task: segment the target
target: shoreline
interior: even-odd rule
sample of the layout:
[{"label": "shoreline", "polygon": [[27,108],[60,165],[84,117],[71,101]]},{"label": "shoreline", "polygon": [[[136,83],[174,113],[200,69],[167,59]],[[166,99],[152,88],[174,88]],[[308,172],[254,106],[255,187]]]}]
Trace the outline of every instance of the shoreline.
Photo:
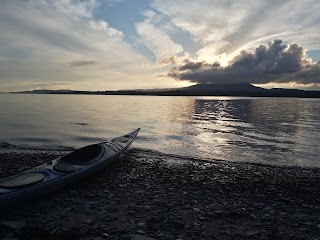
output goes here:
[{"label": "shoreline", "polygon": [[[133,149],[126,152],[114,164],[93,176],[73,185],[35,201],[30,202],[25,206],[0,216],[0,235],[12,239],[115,239],[124,234],[137,234],[159,239],[320,239],[320,168],[308,168],[265,165],[219,161],[211,162],[204,161],[182,160],[173,156],[157,155]],[[34,151],[30,153],[14,152],[0,153],[0,178],[20,172],[62,155],[62,152]],[[16,223],[9,228],[5,223]]]}]

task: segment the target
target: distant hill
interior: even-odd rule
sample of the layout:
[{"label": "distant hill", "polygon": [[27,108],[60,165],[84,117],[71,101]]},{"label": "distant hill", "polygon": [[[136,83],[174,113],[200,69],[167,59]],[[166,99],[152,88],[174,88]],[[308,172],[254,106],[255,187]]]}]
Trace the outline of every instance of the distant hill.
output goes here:
[{"label": "distant hill", "polygon": [[28,91],[17,92],[20,93],[28,93],[43,94],[59,93],[71,93],[75,91],[71,90],[65,89],[58,90],[42,89],[38,90],[34,90]]},{"label": "distant hill", "polygon": [[235,92],[254,92],[267,91],[267,89],[256,87],[249,83],[229,83],[227,84],[199,84],[183,88],[179,89],[181,90],[188,91],[194,91],[199,92],[203,91],[208,92],[226,91]]},{"label": "distant hill", "polygon": [[166,89],[149,89],[145,90],[141,89],[135,90],[102,91],[85,91],[63,90],[35,90],[31,91],[15,92],[16,93],[41,94],[79,94],[102,95],[147,95],[170,96],[240,96],[263,97],[299,97],[316,98],[320,98],[320,91],[309,91],[293,89],[284,89],[280,88],[268,89],[256,87],[249,83],[236,83],[232,84],[231,83],[227,84],[198,84],[191,86],[182,88]]},{"label": "distant hill", "polygon": [[294,89],[275,88],[271,89],[267,89],[259,87],[254,86],[249,83],[229,83],[227,84],[199,84],[184,88],[178,90],[187,93],[191,93],[195,95],[221,96],[247,96],[260,97],[258,96],[265,97],[301,97],[320,98],[320,91],[309,91]]},{"label": "distant hill", "polygon": [[10,92],[13,93],[18,93],[35,94],[97,94],[100,92],[92,91],[81,91],[65,89],[57,90],[41,89],[39,90],[22,91],[18,92]]}]

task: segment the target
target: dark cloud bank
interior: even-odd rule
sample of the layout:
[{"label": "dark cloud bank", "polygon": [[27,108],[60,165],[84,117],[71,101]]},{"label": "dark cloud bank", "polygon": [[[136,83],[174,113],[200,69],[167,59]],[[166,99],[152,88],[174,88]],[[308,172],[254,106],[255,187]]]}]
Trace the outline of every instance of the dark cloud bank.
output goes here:
[{"label": "dark cloud bank", "polygon": [[181,80],[186,80],[197,83],[251,83],[255,84],[276,83],[286,83],[293,82],[301,84],[320,84],[320,80],[319,76],[320,70],[320,61],[314,63],[306,57],[306,50],[296,44],[284,45],[282,40],[276,40],[266,45],[261,45],[252,51],[241,51],[240,54],[232,59],[229,66],[223,67],[218,63],[210,64],[203,62],[194,62],[186,59],[183,65],[173,67],[168,74],[170,77]]}]

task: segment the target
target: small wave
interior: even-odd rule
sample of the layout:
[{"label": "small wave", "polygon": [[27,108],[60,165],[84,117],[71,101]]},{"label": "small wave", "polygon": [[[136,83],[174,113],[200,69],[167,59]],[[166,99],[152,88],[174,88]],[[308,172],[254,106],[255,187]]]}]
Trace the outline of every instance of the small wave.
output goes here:
[{"label": "small wave", "polygon": [[319,166],[309,165],[301,165],[291,164],[287,162],[286,163],[276,162],[267,163],[267,162],[243,161],[239,161],[232,159],[227,159],[229,160],[224,159],[204,158],[200,158],[180,155],[174,154],[165,153],[158,151],[150,149],[138,148],[131,148],[125,153],[132,154],[139,158],[143,158],[153,160],[158,160],[165,161],[169,163],[191,163],[195,164],[199,163],[218,164],[235,164],[251,166],[259,166],[278,167],[292,169],[290,168],[295,168],[312,169],[319,168]]},{"label": "small wave", "polygon": [[158,138],[153,136],[139,135],[138,135],[137,139],[139,139],[141,141],[145,142],[149,142],[158,140]]},{"label": "small wave", "polygon": [[171,160],[177,162],[205,162],[209,163],[224,162],[232,162],[225,160],[221,159],[205,158],[200,158],[188,156],[173,154],[166,153],[150,149],[140,148],[131,148],[126,152],[131,153],[132,153],[140,157],[150,158],[155,159],[159,158],[157,159]]},{"label": "small wave", "polygon": [[90,125],[88,123],[78,122],[74,123],[77,125],[81,125],[83,126]]},{"label": "small wave", "polygon": [[34,142],[38,143],[36,142],[45,143],[51,143],[54,141],[51,139],[45,138],[29,137],[22,137],[20,138],[12,138],[13,141],[24,142]]},{"label": "small wave", "polygon": [[27,150],[36,151],[74,151],[75,149],[74,147],[64,146],[47,145],[41,146],[36,146],[23,144],[17,145],[2,141],[0,143],[0,151],[10,150],[19,151],[29,151]]},{"label": "small wave", "polygon": [[0,141],[0,148],[8,149],[17,148],[17,146],[13,144],[8,143],[3,141]]}]

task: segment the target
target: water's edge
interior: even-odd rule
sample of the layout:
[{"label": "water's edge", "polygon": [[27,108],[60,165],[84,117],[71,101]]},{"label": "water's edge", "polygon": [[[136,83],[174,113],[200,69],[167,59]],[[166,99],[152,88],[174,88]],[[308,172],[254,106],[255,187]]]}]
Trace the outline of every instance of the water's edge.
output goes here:
[{"label": "water's edge", "polygon": [[[141,158],[141,157],[154,159],[181,164],[186,163],[192,163],[196,164],[198,163],[219,164],[223,164],[250,165],[255,166],[278,167],[290,169],[320,169],[319,167],[311,166],[299,166],[280,163],[267,164],[265,163],[258,163],[247,161],[238,161],[230,159],[230,160],[210,158],[198,158],[189,156],[185,156],[174,154],[166,153],[159,151],[151,149],[143,148],[131,147],[123,154],[132,154]],[[29,145],[16,145],[8,143],[2,141],[0,144],[0,154],[7,153],[21,153],[19,154],[28,153],[56,153],[60,155],[69,154],[67,153],[71,152],[77,149],[76,148],[65,146],[50,146],[52,147],[44,146],[39,146],[37,147]]]}]

